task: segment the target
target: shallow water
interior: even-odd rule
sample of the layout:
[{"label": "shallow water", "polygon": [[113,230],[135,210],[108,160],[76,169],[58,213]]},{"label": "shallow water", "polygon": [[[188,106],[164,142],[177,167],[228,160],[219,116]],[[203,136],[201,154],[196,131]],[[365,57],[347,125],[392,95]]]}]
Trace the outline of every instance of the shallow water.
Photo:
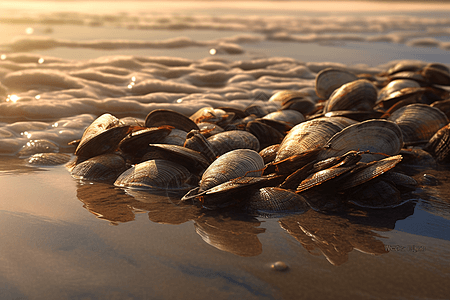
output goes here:
[{"label": "shallow water", "polygon": [[[19,10],[14,2],[4,1],[1,18],[0,107],[0,188],[3,192],[0,203],[0,281],[1,299],[228,299],[234,297],[249,299],[346,298],[423,299],[446,299],[449,293],[450,202],[449,175],[446,167],[436,170],[420,169],[416,176],[419,181],[424,173],[433,174],[442,184],[435,186],[420,186],[409,204],[387,211],[351,211],[346,215],[327,215],[310,210],[303,214],[281,218],[256,218],[224,212],[203,212],[192,206],[177,205],[180,198],[122,190],[107,184],[80,182],[72,178],[64,166],[44,167],[31,166],[17,154],[28,141],[44,138],[54,142],[62,152],[74,152],[66,143],[78,138],[95,117],[105,112],[142,119],[154,108],[168,107],[190,115],[201,107],[227,105],[241,108],[251,103],[265,103],[275,91],[313,86],[315,74],[326,66],[338,64],[357,72],[378,72],[393,64],[394,60],[407,59],[450,64],[448,53],[448,6],[414,4],[400,9],[387,3],[353,4],[358,13],[347,11],[334,2],[325,10],[311,4],[267,3],[263,6],[255,2],[220,3],[188,2],[143,6],[141,2],[121,2],[110,5],[81,2],[28,2]],[[270,265],[281,260],[289,266],[287,271],[274,271]],[[416,46],[433,31],[428,48]],[[298,26],[301,22],[318,25],[308,28]],[[220,6],[227,13],[217,13]]]}]

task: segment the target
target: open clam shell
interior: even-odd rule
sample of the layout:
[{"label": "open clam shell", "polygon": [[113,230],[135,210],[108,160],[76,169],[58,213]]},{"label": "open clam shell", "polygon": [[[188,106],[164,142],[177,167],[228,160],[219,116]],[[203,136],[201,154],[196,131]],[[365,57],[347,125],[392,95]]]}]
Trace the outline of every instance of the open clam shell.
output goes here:
[{"label": "open clam shell", "polygon": [[147,116],[145,120],[145,127],[158,127],[166,125],[188,132],[192,130],[199,130],[198,126],[190,119],[182,114],[172,110],[162,109],[157,109],[150,112]]},{"label": "open clam shell", "polygon": [[396,155],[394,156],[388,157],[381,160],[369,163],[364,166],[355,169],[349,174],[344,178],[340,178],[339,190],[345,190],[360,185],[369,181],[385,173],[395,167],[402,159],[402,155]]},{"label": "open clam shell", "polygon": [[110,114],[106,113],[99,117],[87,127],[83,134],[80,142],[74,153],[75,155],[88,158],[109,152],[112,152],[116,150],[120,141],[129,133],[130,129],[129,125],[122,126],[118,118]]}]

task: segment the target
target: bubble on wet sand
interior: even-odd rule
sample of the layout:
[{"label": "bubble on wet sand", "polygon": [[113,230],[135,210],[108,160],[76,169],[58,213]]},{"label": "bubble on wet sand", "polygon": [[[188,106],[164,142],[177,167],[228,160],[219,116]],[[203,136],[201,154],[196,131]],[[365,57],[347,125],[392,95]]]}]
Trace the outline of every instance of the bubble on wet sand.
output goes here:
[{"label": "bubble on wet sand", "polygon": [[277,271],[284,272],[282,271],[287,271],[289,268],[287,264],[282,261],[278,261],[271,264],[271,269]]}]

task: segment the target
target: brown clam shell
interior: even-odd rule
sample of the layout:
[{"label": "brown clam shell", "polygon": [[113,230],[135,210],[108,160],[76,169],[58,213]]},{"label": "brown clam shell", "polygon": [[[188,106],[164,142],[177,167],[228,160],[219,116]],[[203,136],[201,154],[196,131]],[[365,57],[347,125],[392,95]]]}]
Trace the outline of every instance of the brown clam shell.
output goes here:
[{"label": "brown clam shell", "polygon": [[188,132],[191,130],[199,130],[198,126],[190,119],[184,115],[175,111],[171,110],[163,109],[157,109],[150,112],[147,116],[145,120],[145,127],[158,127],[166,125]]},{"label": "brown clam shell", "polygon": [[343,85],[353,81],[358,80],[358,77],[354,74],[348,71],[342,69],[330,68],[326,68],[318,73],[315,80],[315,87],[316,93],[320,98],[324,99],[328,99],[332,93]]}]

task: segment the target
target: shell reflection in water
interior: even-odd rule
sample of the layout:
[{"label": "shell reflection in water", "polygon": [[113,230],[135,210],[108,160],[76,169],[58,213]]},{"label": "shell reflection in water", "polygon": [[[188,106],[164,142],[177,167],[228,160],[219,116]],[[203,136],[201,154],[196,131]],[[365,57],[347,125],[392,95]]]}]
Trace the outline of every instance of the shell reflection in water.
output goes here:
[{"label": "shell reflection in water", "polygon": [[244,205],[244,209],[252,215],[263,217],[278,217],[287,214],[304,212],[308,210],[309,206],[304,198],[300,195],[284,189],[273,187],[269,187],[265,188],[262,188],[256,191]]},{"label": "shell reflection in water", "polygon": [[142,189],[146,189],[178,191],[182,192],[191,189],[196,182],[196,177],[191,174],[186,168],[178,164],[168,161],[160,159],[149,160],[136,165],[130,168],[121,174],[114,183],[115,186]]},{"label": "shell reflection in water", "polygon": [[[298,241],[309,253],[317,255],[321,254],[332,264],[336,266],[343,265],[348,259],[348,254],[354,249],[360,252],[373,255],[379,255],[387,253],[384,243],[378,239],[383,237],[376,232],[381,230],[386,231],[391,229],[383,228],[376,228],[368,225],[364,225],[352,222],[348,219],[338,216],[328,215],[319,213],[313,210],[310,210],[303,214],[286,217],[279,220],[280,226]],[[368,217],[366,222],[370,220]]]},{"label": "shell reflection in water", "polygon": [[236,255],[245,257],[256,256],[262,253],[262,245],[257,236],[259,234],[265,232],[265,228],[259,228],[261,223],[255,219],[243,220],[219,214],[217,215],[213,214],[211,215],[205,215],[194,222],[195,229],[196,231],[206,243],[220,250],[228,252]]},{"label": "shell reflection in water", "polygon": [[148,216],[150,220],[156,223],[178,225],[191,220],[197,219],[200,213],[200,209],[192,205],[182,205],[179,201],[179,195],[164,191],[159,193],[154,191],[150,193],[144,190],[128,189],[124,192],[131,196],[137,201],[133,203],[133,207],[148,211]]},{"label": "shell reflection in water", "polygon": [[98,182],[100,183],[93,184],[79,183],[77,189],[77,197],[84,205],[82,206],[97,217],[97,218],[106,220],[115,225],[135,220],[135,214],[133,209],[135,200],[130,196],[126,195],[124,191],[109,184]]}]

